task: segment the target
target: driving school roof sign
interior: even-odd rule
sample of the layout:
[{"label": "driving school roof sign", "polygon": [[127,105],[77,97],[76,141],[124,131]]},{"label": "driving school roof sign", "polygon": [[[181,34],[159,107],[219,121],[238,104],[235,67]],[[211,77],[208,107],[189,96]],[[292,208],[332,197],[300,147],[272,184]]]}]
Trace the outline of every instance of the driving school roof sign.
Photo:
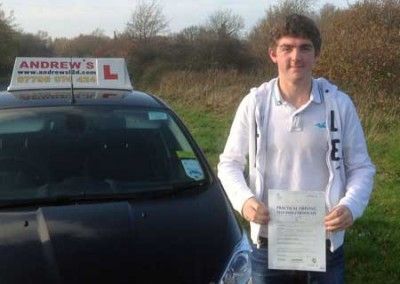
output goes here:
[{"label": "driving school roof sign", "polygon": [[133,90],[130,80],[124,58],[51,58],[29,57],[17,57],[15,61],[11,82],[7,91],[43,89],[72,89],[71,80],[73,84],[73,88],[80,89],[108,89]]}]

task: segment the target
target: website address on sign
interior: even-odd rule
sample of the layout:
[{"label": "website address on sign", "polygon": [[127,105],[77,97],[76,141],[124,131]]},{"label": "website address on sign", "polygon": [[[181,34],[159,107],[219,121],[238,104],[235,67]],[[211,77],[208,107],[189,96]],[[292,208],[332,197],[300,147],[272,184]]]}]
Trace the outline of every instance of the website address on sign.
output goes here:
[{"label": "website address on sign", "polygon": [[18,71],[18,75],[96,75],[96,71],[91,71],[75,70],[57,71],[53,70],[43,71],[45,70],[40,70],[38,71]]}]

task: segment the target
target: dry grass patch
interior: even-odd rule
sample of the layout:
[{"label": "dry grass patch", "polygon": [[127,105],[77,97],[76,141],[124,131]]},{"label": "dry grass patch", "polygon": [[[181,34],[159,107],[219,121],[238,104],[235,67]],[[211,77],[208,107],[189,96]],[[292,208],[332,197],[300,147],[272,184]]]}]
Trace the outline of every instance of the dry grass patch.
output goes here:
[{"label": "dry grass patch", "polygon": [[164,99],[172,104],[178,103],[182,106],[201,108],[219,114],[226,114],[234,111],[243,97],[248,93],[251,87],[259,85],[265,80],[262,75],[254,74],[241,74],[237,71],[233,70],[229,71],[209,70],[210,71],[202,72],[178,71],[169,73],[162,78],[158,86],[153,86],[152,91],[160,96]]}]

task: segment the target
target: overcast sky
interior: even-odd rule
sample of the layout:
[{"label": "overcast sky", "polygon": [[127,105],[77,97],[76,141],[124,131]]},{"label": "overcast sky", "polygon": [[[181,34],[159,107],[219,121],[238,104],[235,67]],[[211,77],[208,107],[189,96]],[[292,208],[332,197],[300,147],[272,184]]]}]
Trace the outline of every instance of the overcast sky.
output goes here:
[{"label": "overcast sky", "polygon": [[[48,32],[51,37],[74,37],[80,34],[88,34],[98,28],[104,31],[106,35],[112,36],[114,31],[123,32],[131,14],[137,4],[138,0],[0,0],[3,9],[7,15],[14,10],[15,24],[25,32],[35,33],[39,30]],[[272,5],[276,5],[280,0],[158,0],[159,4],[162,6],[164,14],[169,22],[169,32],[177,32],[186,27],[204,23],[210,14],[220,9],[231,9],[233,13],[242,16],[245,22],[245,29],[250,30],[264,15],[266,10]],[[355,0],[314,0],[318,8],[328,2],[340,7],[347,7],[349,2],[354,4]]]}]

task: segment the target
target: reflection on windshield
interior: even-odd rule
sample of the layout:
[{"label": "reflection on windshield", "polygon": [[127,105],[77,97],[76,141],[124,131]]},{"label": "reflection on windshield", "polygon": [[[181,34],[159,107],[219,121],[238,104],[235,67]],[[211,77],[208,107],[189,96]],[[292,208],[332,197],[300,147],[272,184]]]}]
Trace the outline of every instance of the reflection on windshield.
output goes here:
[{"label": "reflection on windshield", "polygon": [[21,199],[63,196],[77,196],[99,194],[117,194],[157,189],[173,184],[182,184],[204,180],[204,171],[192,148],[178,126],[167,112],[156,110],[146,110],[103,107],[70,107],[33,108],[27,109],[3,110],[0,114],[0,199]]}]

